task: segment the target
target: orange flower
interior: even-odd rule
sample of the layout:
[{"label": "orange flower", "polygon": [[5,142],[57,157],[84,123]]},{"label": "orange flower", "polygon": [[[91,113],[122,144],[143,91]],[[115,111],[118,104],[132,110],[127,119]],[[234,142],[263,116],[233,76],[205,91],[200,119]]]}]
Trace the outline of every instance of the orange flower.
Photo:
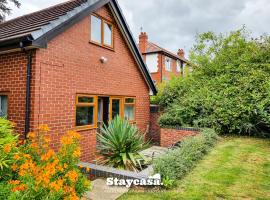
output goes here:
[{"label": "orange flower", "polygon": [[64,181],[60,179],[60,180],[55,181],[50,184],[50,187],[56,191],[58,192],[61,188],[62,188],[63,184]]},{"label": "orange flower", "polygon": [[49,143],[51,141],[50,137],[46,136],[48,137],[44,137],[44,139],[45,143]]},{"label": "orange flower", "polygon": [[72,138],[66,137],[65,136],[61,138],[61,144],[65,145],[69,145],[73,143],[73,142]]},{"label": "orange flower", "polygon": [[3,151],[6,153],[10,153],[11,149],[11,145],[9,144],[8,144],[4,146]]},{"label": "orange flower", "polygon": [[49,127],[48,126],[48,125],[43,124],[39,126],[38,129],[38,130],[46,132],[50,131]]},{"label": "orange flower", "polygon": [[70,182],[75,182],[77,180],[78,176],[77,172],[74,170],[70,171],[66,174],[66,177],[70,177],[68,178],[72,181]]},{"label": "orange flower", "polygon": [[41,156],[41,160],[44,161],[46,161],[53,157],[55,153],[54,152],[54,151],[50,149],[47,153]]},{"label": "orange flower", "polygon": [[33,143],[29,146],[32,148],[38,148],[38,144],[37,143]]},{"label": "orange flower", "polygon": [[75,139],[80,139],[81,137],[82,136],[75,131],[69,131],[68,130],[67,135]]},{"label": "orange flower", "polygon": [[16,171],[18,167],[16,164],[13,164],[11,167],[13,171]]},{"label": "orange flower", "polygon": [[19,160],[20,158],[21,157],[17,154],[16,154],[12,157],[16,160]]},{"label": "orange flower", "polygon": [[12,189],[13,192],[19,191],[23,191],[23,190],[27,189],[27,186],[23,184],[19,185]]},{"label": "orange flower", "polygon": [[88,173],[92,170],[91,169],[87,167],[86,169],[86,173],[87,171]]},{"label": "orange flower", "polygon": [[32,132],[29,132],[28,134],[28,138],[33,139],[36,137],[36,133]]},{"label": "orange flower", "polygon": [[65,170],[68,166],[66,163],[64,163],[63,167]]},{"label": "orange flower", "polygon": [[11,180],[10,179],[9,184],[16,185],[20,184],[20,181],[18,180]]}]

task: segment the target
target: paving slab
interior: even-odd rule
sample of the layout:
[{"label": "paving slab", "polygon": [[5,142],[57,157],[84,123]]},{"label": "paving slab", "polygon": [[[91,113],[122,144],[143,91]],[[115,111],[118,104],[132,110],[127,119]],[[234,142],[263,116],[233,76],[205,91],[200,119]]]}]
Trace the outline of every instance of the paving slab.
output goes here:
[{"label": "paving slab", "polygon": [[102,179],[97,179],[93,181],[92,182],[92,190],[91,192],[87,192],[85,196],[87,200],[115,200],[125,193],[128,192],[129,188],[125,187],[115,186],[107,186],[106,184],[106,180]]}]

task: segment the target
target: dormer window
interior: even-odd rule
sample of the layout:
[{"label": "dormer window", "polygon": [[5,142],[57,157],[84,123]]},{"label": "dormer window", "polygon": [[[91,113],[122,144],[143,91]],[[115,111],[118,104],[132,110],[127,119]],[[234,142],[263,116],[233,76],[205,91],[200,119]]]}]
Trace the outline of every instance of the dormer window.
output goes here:
[{"label": "dormer window", "polygon": [[113,24],[109,22],[102,18],[98,17],[95,15],[91,15],[91,32],[90,39],[92,43],[102,46],[110,48],[113,48]]},{"label": "dormer window", "polygon": [[165,70],[168,71],[172,71],[171,62],[171,58],[167,57],[165,59]]}]

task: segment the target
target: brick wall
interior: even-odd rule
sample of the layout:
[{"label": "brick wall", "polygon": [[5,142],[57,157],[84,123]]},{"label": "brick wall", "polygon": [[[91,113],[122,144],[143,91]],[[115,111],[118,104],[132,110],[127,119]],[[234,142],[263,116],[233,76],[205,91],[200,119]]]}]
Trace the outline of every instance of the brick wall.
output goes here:
[{"label": "brick wall", "polygon": [[[27,57],[25,53],[21,52],[15,52],[17,53],[12,53],[0,55],[0,94],[8,94],[8,119],[12,121],[16,124],[16,132],[21,133],[21,137],[24,131],[25,109],[26,87],[26,81],[27,61]],[[35,59],[35,53],[33,56],[33,62]],[[31,86],[34,87],[33,81]],[[30,103],[33,104],[33,101]]]},{"label": "brick wall", "polygon": [[[49,42],[47,49],[38,49],[34,54],[32,71],[31,94],[31,109],[30,124],[31,130],[35,129],[41,124],[47,124],[51,130],[49,134],[52,140],[51,145],[55,150],[59,148],[60,144],[60,138],[66,131],[76,129],[75,124],[75,104],[76,94],[91,94],[111,96],[131,96],[136,98],[136,123],[143,133],[149,125],[150,116],[149,105],[149,88],[145,81],[135,60],[127,45],[123,36],[112,16],[108,6],[106,6],[96,11],[97,14],[114,23],[115,31],[114,35],[115,49],[111,50],[89,43],[90,38],[90,15],[61,34]],[[17,124],[17,130],[22,133],[24,129],[25,107],[26,75],[27,58],[23,52],[0,55],[0,92],[9,92],[9,119]],[[82,136],[81,147],[82,145],[82,156],[81,160],[85,162],[91,162],[96,157],[96,129],[79,131]],[[106,57],[109,61],[103,65],[100,61],[100,57]]]},{"label": "brick wall", "polygon": [[[49,42],[47,49],[42,49],[38,50],[36,59],[37,65],[35,72],[36,75],[35,80],[36,86],[33,92],[35,97],[34,116],[34,128],[41,124],[48,124],[52,130],[50,134],[53,138],[53,147],[58,148],[61,135],[68,130],[75,128],[75,102],[76,94],[86,94],[109,95],[132,96],[136,97],[136,124],[144,132],[149,124],[150,111],[149,113],[149,89],[127,45],[110,12],[108,7],[104,7],[95,12],[99,15],[114,23],[115,27],[114,42],[115,40],[115,49],[111,50],[89,43],[90,29],[90,15],[66,31]],[[82,143],[82,150],[83,152],[82,161],[90,161],[95,159],[96,143],[96,130],[79,131],[83,138]],[[100,57],[105,57],[109,60],[104,65],[100,61]]]},{"label": "brick wall", "polygon": [[169,147],[184,139],[184,138],[189,136],[193,136],[199,133],[195,130],[191,130],[175,129],[171,129],[161,128],[160,131],[160,146],[163,147]]}]

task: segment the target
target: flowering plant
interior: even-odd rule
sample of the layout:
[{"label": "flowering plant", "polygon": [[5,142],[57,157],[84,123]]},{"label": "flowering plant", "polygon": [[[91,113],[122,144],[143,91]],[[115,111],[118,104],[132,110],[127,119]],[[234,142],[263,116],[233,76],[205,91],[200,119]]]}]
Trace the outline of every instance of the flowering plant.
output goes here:
[{"label": "flowering plant", "polygon": [[[12,155],[13,164],[11,166],[12,176],[7,179],[0,178],[0,183],[5,182],[7,183],[4,191],[10,191],[5,198],[8,199],[70,199],[74,200],[80,199],[88,189],[89,191],[90,183],[84,175],[80,171],[77,166],[81,152],[80,153],[79,143],[80,135],[74,131],[70,131],[61,138],[61,146],[58,152],[56,152],[49,147],[50,139],[47,135],[49,128],[45,125],[41,125],[36,132],[32,132],[28,134],[28,139],[26,143],[19,147],[18,151]],[[1,197],[1,191],[0,193],[0,199]]]}]

